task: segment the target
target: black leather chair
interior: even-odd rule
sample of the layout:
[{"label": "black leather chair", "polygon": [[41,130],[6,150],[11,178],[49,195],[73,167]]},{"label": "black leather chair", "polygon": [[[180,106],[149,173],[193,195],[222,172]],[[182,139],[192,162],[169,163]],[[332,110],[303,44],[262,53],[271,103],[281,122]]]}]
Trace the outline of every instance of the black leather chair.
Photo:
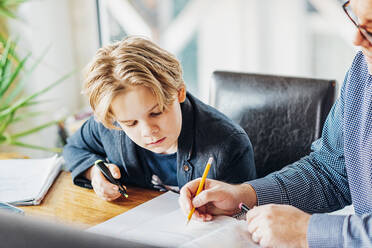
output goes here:
[{"label": "black leather chair", "polygon": [[210,104],[222,112],[237,123],[242,126],[249,136],[254,148],[256,169],[258,177],[264,176],[298,160],[310,152],[311,143],[320,137],[324,122],[334,102],[336,80],[326,80],[266,75],[221,71],[213,72],[210,96]]}]

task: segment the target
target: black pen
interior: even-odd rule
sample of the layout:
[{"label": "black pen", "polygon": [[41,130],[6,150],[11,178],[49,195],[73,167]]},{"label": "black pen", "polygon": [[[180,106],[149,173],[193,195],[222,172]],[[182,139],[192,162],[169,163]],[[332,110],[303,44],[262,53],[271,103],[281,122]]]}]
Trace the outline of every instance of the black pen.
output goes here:
[{"label": "black pen", "polygon": [[106,178],[108,180],[113,184],[117,185],[118,186],[118,190],[124,197],[128,198],[128,195],[125,186],[122,185],[119,180],[115,179],[112,175],[110,171],[103,161],[102,160],[98,160],[96,161],[95,162],[95,166],[97,166],[100,170],[102,173]]},{"label": "black pen", "polygon": [[247,212],[251,209],[243,203],[241,202],[239,205],[239,209],[243,210],[243,211]]}]

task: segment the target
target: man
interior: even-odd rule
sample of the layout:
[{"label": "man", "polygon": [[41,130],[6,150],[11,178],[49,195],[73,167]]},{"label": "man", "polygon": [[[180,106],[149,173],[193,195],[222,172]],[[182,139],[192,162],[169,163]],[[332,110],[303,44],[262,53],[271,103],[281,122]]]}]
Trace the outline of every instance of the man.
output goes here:
[{"label": "man", "polygon": [[[211,220],[214,215],[236,213],[239,202],[244,202],[251,208],[246,217],[248,230],[254,241],[265,247],[372,247],[372,75],[372,0],[352,0],[347,2],[343,6],[347,14],[357,27],[354,44],[361,47],[362,52],[357,54],[343,84],[340,96],[333,107],[326,121],[321,138],[312,144],[312,151],[309,155],[277,172],[241,185],[232,185],[213,180],[207,180],[203,191],[192,200],[200,179],[188,183],[182,188],[179,201],[182,209],[186,214],[193,206],[198,208],[194,216],[205,221]],[[353,203],[356,215],[341,216],[320,214],[340,209]]]}]

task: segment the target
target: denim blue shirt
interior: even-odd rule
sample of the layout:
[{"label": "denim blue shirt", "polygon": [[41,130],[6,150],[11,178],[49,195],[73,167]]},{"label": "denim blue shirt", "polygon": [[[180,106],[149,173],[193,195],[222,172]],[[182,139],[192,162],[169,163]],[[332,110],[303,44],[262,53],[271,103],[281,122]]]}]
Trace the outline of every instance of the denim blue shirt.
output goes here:
[{"label": "denim blue shirt", "polygon": [[[312,153],[299,161],[265,177],[249,182],[256,191],[259,205],[270,203],[287,204],[293,205],[309,213],[316,213],[311,216],[307,235],[309,247],[372,247],[372,76],[368,74],[367,65],[363,55],[360,51],[356,56],[350,69],[346,76],[341,91],[341,95],[334,105],[328,116],[320,139],[312,143]],[[356,215],[339,216],[319,213],[329,212],[340,209],[352,203],[354,206]]]},{"label": "denim blue shirt", "polygon": [[[254,162],[252,146],[248,137],[244,130],[220,112],[187,93],[186,101],[181,103],[182,119],[182,126],[180,135],[178,139],[177,164],[177,183],[180,188],[189,181],[202,176],[206,164],[210,155],[215,159],[207,177],[233,183],[239,183],[256,178],[256,172]],[[68,139],[68,143],[64,148],[63,155],[67,166],[72,173],[73,180],[75,184],[86,187],[91,187],[90,182],[83,177],[83,172],[92,166],[97,159],[105,160],[118,165],[121,171],[123,183],[152,188],[153,184],[151,183],[152,175],[150,168],[140,160],[135,143],[126,135],[124,131],[108,129],[91,117],[75,134]]]},{"label": "denim blue shirt", "polygon": [[137,151],[139,155],[141,162],[149,167],[152,174],[156,175],[160,179],[163,184],[170,186],[178,186],[177,177],[177,153],[167,154],[161,154],[150,151],[141,147],[137,146]]}]

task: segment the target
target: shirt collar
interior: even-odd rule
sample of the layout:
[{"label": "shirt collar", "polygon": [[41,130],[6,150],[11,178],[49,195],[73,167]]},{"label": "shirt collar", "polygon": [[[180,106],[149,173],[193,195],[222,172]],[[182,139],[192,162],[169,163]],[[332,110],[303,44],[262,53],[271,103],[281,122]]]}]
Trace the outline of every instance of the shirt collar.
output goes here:
[{"label": "shirt collar", "polygon": [[186,99],[182,104],[181,102],[182,120],[182,126],[180,135],[178,139],[178,151],[180,155],[183,159],[188,160],[191,158],[193,149],[195,129],[194,116],[194,112],[193,107],[190,101],[190,97],[191,97],[190,93],[187,93]]}]

